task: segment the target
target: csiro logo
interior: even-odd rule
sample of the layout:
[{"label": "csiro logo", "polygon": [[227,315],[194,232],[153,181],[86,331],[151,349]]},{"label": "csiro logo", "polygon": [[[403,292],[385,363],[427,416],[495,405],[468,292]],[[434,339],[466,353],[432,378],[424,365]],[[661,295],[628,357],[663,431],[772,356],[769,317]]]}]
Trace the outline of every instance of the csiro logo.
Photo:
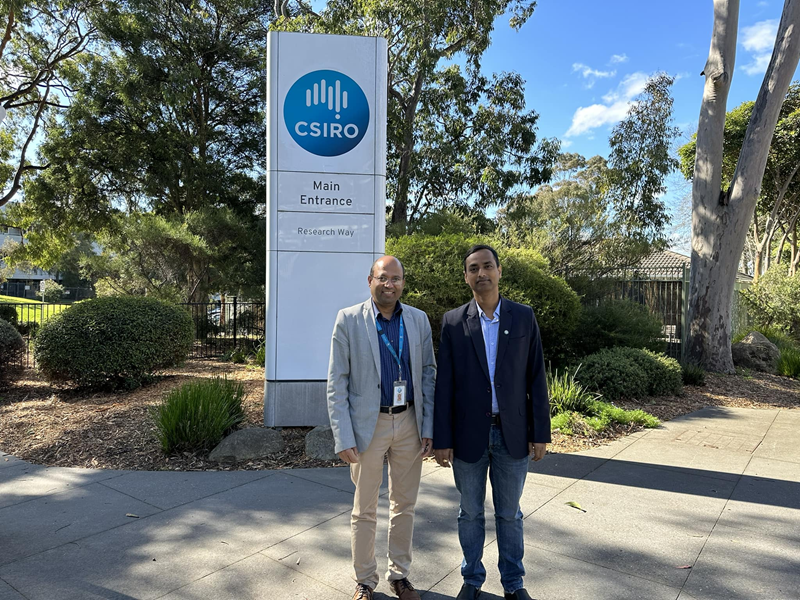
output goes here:
[{"label": "csiro logo", "polygon": [[319,156],[337,156],[348,152],[357,146],[364,136],[369,125],[369,106],[365,94],[356,82],[344,74],[330,70],[319,70],[304,75],[293,84],[286,96],[284,104],[284,118],[286,126],[294,140],[304,149]]}]

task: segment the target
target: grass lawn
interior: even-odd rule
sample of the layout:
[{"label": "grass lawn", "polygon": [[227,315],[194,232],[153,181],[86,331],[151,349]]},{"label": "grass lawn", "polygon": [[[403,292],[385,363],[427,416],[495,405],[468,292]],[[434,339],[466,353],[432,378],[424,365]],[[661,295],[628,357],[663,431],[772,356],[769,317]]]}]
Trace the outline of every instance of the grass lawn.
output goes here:
[{"label": "grass lawn", "polygon": [[46,304],[41,301],[0,295],[0,305],[5,304],[16,304],[17,323],[35,322],[40,324],[45,321],[51,316],[64,310],[70,304]]},{"label": "grass lawn", "polygon": [[42,302],[38,300],[28,299],[9,296],[4,295],[0,295],[0,303],[23,304],[42,304]]}]

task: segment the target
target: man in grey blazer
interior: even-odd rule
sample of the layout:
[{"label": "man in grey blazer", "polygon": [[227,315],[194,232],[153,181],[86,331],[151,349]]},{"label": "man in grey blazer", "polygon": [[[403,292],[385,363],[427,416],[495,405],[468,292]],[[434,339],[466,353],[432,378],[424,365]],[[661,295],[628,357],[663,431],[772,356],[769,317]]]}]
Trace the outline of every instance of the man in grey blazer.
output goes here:
[{"label": "man in grey blazer", "polygon": [[385,255],[373,264],[368,279],[371,296],[367,301],[339,311],[333,331],[327,385],[327,405],[337,453],[350,466],[351,478],[356,487],[351,522],[351,540],[356,586],[353,600],[372,600],[373,592],[379,581],[375,551],[377,507],[385,454],[388,458],[390,515],[387,579],[393,592],[402,600],[420,600],[408,578],[411,563],[414,513],[421,476],[422,459],[432,453],[434,395],[436,368],[429,320],[424,312],[399,302],[405,282],[403,266],[397,258]]}]

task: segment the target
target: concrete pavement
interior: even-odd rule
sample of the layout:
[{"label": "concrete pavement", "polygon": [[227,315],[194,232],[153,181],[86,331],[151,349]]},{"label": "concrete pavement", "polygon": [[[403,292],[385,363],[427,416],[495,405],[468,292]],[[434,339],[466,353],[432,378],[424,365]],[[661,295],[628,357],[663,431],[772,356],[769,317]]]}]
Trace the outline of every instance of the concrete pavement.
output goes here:
[{"label": "concrete pavement", "polygon": [[[612,600],[800,599],[800,410],[708,408],[588,452],[548,456],[531,467],[521,505],[525,517],[527,588],[539,600],[575,599]],[[241,472],[132,472],[40,467],[0,454],[0,600],[166,599],[173,600],[347,599],[351,597],[349,523],[353,491],[347,468]],[[411,579],[427,600],[454,598],[460,587],[460,553],[456,532],[457,496],[450,471],[426,462],[417,511],[414,564]],[[484,560],[489,574],[482,599],[502,599],[493,526],[489,528]],[[379,509],[378,565],[385,565],[388,501],[384,489]],[[393,597],[383,581],[375,597]],[[585,512],[566,505],[571,501],[579,503]],[[489,498],[486,523],[492,523]]]}]

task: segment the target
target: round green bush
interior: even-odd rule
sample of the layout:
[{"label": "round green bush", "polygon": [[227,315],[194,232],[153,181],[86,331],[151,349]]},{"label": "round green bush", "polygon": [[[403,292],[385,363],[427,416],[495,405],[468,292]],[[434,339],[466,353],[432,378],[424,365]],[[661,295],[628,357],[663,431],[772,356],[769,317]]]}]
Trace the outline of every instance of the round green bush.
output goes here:
[{"label": "round green bush", "polygon": [[18,321],[18,316],[17,311],[15,306],[0,303],[0,319],[4,320],[10,323],[14,326],[16,326]]},{"label": "round green bush", "polygon": [[131,388],[140,385],[156,371],[183,362],[193,344],[193,324],[188,312],[181,308],[153,298],[137,297],[105,297],[79,302],[52,317],[43,324],[35,339],[34,354],[39,368],[50,381],[71,381],[83,387]]},{"label": "round green bush", "polygon": [[602,300],[596,305],[584,307],[574,334],[572,345],[576,356],[583,356],[594,353],[603,348],[617,347],[644,348],[659,352],[664,350],[663,325],[661,319],[644,305],[626,300]]},{"label": "round green bush", "polygon": [[444,313],[469,301],[473,294],[464,279],[463,258],[467,250],[474,244],[489,243],[497,249],[502,269],[500,293],[511,300],[532,306],[540,328],[546,361],[557,363],[568,347],[567,343],[577,322],[580,312],[579,299],[565,281],[548,273],[546,261],[538,254],[529,250],[503,248],[496,240],[458,234],[425,235],[414,234],[387,239],[386,252],[398,257],[405,267],[406,283],[403,301],[426,312],[430,320],[435,343],[438,347],[438,335]]},{"label": "round green bush", "polygon": [[623,398],[637,398],[681,393],[683,384],[680,364],[675,359],[643,349],[618,347],[603,349],[586,357],[575,375],[575,379],[588,388],[602,394],[605,399],[612,400]]},{"label": "round green bush", "polygon": [[10,368],[14,365],[20,363],[25,352],[25,343],[20,334],[13,325],[4,319],[0,319],[0,379],[5,379]]}]

